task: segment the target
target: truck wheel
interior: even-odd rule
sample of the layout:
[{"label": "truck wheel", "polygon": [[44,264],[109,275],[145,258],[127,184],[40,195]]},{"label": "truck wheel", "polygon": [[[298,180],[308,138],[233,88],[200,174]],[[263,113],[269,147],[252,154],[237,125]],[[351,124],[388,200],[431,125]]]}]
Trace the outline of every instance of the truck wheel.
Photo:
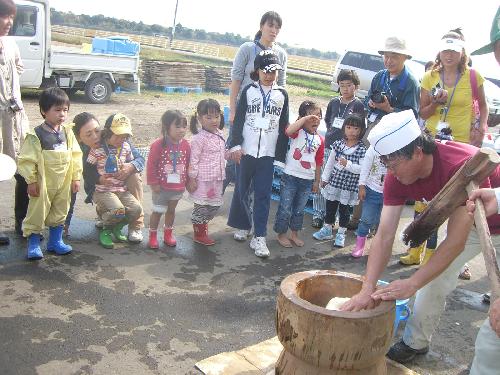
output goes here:
[{"label": "truck wheel", "polygon": [[86,83],[85,88],[85,94],[88,99],[91,103],[99,104],[103,104],[109,100],[112,93],[112,86],[109,80],[105,78],[101,77],[95,77]]}]

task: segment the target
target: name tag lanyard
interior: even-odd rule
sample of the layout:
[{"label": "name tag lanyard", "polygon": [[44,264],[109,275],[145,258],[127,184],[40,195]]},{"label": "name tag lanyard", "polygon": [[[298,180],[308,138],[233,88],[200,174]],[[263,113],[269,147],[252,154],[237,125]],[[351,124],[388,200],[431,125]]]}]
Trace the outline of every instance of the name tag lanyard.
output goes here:
[{"label": "name tag lanyard", "polygon": [[314,134],[311,135],[311,138],[309,138],[308,134],[303,128],[304,134],[305,132],[306,149],[308,153],[311,153],[314,140]]},{"label": "name tag lanyard", "polygon": [[346,112],[351,103],[355,101],[356,98],[354,97],[350,102],[346,104],[346,108],[345,106],[343,113],[342,111],[342,115],[340,115],[340,109],[342,104],[342,100],[340,98],[339,103],[338,115],[336,117],[340,118],[344,118]]},{"label": "name tag lanyard", "polygon": [[120,147],[114,155],[112,155],[106,142],[103,142],[104,149],[107,156],[105,164],[105,168],[104,168],[106,173],[114,173],[118,171],[119,159],[120,161],[122,151],[124,146]]},{"label": "name tag lanyard", "polygon": [[262,116],[263,119],[265,116],[265,111],[270,101],[270,98],[272,89],[272,87],[266,95],[260,83],[259,81],[259,86],[261,93],[263,101],[263,105]]},{"label": "name tag lanyard", "polygon": [[[179,151],[179,145],[176,144],[175,146],[176,150],[174,150],[168,154],[174,155],[173,156],[173,157],[169,155],[169,158],[172,162],[173,168],[173,172],[174,174],[178,173],[176,171],[177,158]],[[173,149],[175,148],[173,147],[172,147]]]},{"label": "name tag lanyard", "polygon": [[390,75],[387,70],[383,73],[383,80],[382,78],[383,84],[383,86],[382,84],[384,91],[390,96],[388,97],[392,99],[393,97],[392,91],[390,85]]},{"label": "name tag lanyard", "polygon": [[[456,81],[451,95],[447,104],[442,109],[441,115],[440,117],[442,118],[442,122],[446,122],[447,113],[449,112],[456,88],[458,84],[458,82],[460,78],[460,72],[457,72]],[[445,87],[444,82],[444,76],[443,72],[441,72],[440,77],[442,84],[443,89]],[[443,117],[443,113],[444,115],[444,119]]]}]

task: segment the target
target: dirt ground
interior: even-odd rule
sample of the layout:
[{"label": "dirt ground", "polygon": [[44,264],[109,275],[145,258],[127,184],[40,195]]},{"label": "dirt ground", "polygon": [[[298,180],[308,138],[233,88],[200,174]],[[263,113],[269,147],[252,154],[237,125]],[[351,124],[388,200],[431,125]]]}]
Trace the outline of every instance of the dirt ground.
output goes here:
[{"label": "dirt ground", "polygon": [[[99,104],[89,104],[81,92],[71,97],[70,120],[77,114],[84,111],[93,113],[103,125],[109,115],[119,112],[123,113],[131,119],[134,133],[133,142],[138,148],[150,145],[154,139],[161,135],[160,117],[167,110],[176,109],[184,113],[189,120],[199,101],[205,98],[212,98],[218,101],[222,107],[229,104],[229,96],[215,93],[189,94],[168,94],[158,91],[143,91],[140,95],[129,93],[112,94],[111,101],[103,105]],[[42,119],[38,110],[36,93],[30,91],[28,95],[23,95],[23,100],[32,126],[41,123]],[[298,88],[290,88],[290,111],[298,114],[298,108],[302,101],[310,99]],[[326,111],[327,100],[322,99],[315,99]],[[188,131],[188,138],[191,136]]]},{"label": "dirt ground", "polygon": [[[14,184],[12,180],[0,184],[0,228],[11,236],[11,245],[0,247],[0,371],[1,375],[36,374],[198,374],[193,367],[196,362],[222,352],[237,350],[275,336],[275,312],[277,290],[284,277],[295,272],[318,269],[331,269],[358,274],[364,274],[367,256],[355,260],[349,256],[355,242],[354,233],[348,232],[345,249],[332,249],[329,241],[318,242],[312,239],[311,217],[306,214],[302,235],[305,241],[304,248],[285,249],[279,246],[272,231],[277,204],[272,201],[268,227],[268,240],[271,256],[265,260],[255,257],[248,244],[234,241],[226,220],[233,187],[229,187],[224,197],[224,204],[209,228],[217,243],[209,249],[193,242],[190,220],[192,204],[183,198],[177,207],[175,230],[178,242],[177,248],[147,249],[145,241],[137,245],[123,244],[113,250],[103,250],[97,243],[97,232],[94,226],[95,207],[83,203],[83,194],[79,194],[68,241],[74,248],[72,255],[61,257],[46,254],[42,262],[25,261],[26,242],[13,234],[13,197]],[[458,282],[457,288],[448,296],[446,310],[433,337],[430,352],[408,366],[422,375],[466,375],[473,356],[475,338],[489,308],[481,302],[482,294],[489,288],[482,256],[478,256],[471,261],[472,280]],[[170,95],[159,93],[145,93],[141,96],[127,94],[113,95],[111,103],[104,105],[88,105],[81,95],[72,100],[71,117],[82,111],[92,112],[103,122],[108,115],[120,111],[132,118],[137,146],[146,146],[159,135],[159,118],[166,109],[175,108],[190,114],[202,95]],[[391,260],[381,279],[389,281],[409,276],[416,268],[399,266],[398,257],[406,251],[404,245],[396,239]],[[32,124],[41,123],[36,96],[27,96],[24,101]],[[144,208],[147,226],[151,207],[151,191],[145,186]],[[412,209],[405,207],[399,229],[412,219]],[[209,95],[225,106],[230,98],[220,95]],[[294,112],[304,97],[291,96]],[[403,322],[395,340],[402,334]]]}]

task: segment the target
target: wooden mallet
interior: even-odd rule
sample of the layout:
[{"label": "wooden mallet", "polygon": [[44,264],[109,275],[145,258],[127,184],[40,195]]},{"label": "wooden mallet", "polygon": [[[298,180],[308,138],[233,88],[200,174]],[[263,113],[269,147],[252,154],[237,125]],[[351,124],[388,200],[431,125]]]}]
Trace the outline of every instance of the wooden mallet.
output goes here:
[{"label": "wooden mallet", "polygon": [[[500,157],[495,151],[489,148],[480,148],[475,155],[464,164],[429,203],[426,208],[403,232],[403,241],[411,247],[416,247],[426,241],[430,234],[446,221],[456,208],[464,204],[470,192],[478,187],[495,169],[500,162]],[[491,283],[493,301],[500,296],[500,273],[493,244],[491,238],[482,201],[478,198],[475,202],[476,208],[474,214],[475,223],[480,242],[488,276]]]}]

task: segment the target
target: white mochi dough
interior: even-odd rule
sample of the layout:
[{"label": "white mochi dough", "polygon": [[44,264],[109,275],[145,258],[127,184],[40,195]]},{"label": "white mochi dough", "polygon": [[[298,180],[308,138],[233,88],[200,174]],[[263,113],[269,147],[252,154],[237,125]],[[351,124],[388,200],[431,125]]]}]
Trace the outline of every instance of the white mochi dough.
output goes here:
[{"label": "white mochi dough", "polygon": [[348,297],[333,297],[328,303],[325,308],[331,310],[340,310],[340,307],[347,301],[351,299]]}]

